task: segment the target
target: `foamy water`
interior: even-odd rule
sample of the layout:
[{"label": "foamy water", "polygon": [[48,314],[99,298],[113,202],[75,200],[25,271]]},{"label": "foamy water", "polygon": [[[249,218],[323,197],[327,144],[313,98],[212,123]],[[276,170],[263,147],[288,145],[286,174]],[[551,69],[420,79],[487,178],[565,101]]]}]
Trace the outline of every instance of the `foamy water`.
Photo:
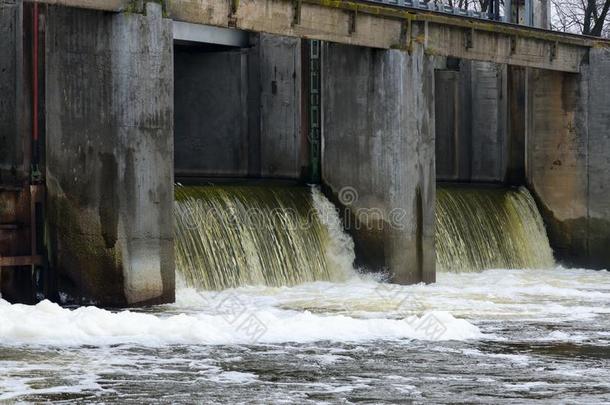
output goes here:
[{"label": "foamy water", "polygon": [[481,273],[439,274],[435,285],[396,286],[378,282],[371,277],[354,277],[343,283],[316,282],[290,287],[246,287],[215,293],[179,288],[176,304],[136,310],[115,312],[93,307],[67,309],[46,301],[34,306],[12,305],[0,300],[0,398],[32,401],[75,400],[94,402],[122,402],[132,396],[147,401],[239,403],[252,396],[249,402],[266,403],[284,400],[289,403],[354,402],[366,398],[375,403],[393,403],[405,398],[419,401],[498,402],[499,398],[563,400],[602,402],[610,398],[610,280],[609,272],[558,268],[547,270],[492,270]]},{"label": "foamy water", "polygon": [[186,288],[179,276],[176,304],[114,312],[96,307],[67,308],[45,301],[34,306],[12,305],[0,299],[0,399],[33,402],[56,401],[94,403],[279,403],[302,404],[335,403],[499,403],[542,401],[550,403],[610,403],[610,274],[606,271],[555,268],[544,270],[490,270],[480,273],[439,273],[435,284],[406,286],[386,284],[371,275],[356,275],[352,268],[353,243],[343,232],[333,206],[313,188],[313,204],[330,237],[324,253],[336,274],[346,274],[333,282],[312,282],[289,287],[250,286],[214,292]]},{"label": "foamy water", "polygon": [[[148,345],[194,344],[228,345],[235,344],[331,341],[353,342],[371,340],[438,340],[493,339],[495,335],[481,330],[476,324],[482,321],[505,320],[569,321],[588,319],[593,321],[610,313],[610,277],[606,271],[599,272],[558,268],[544,271],[514,270],[493,270],[482,273],[456,274],[441,274],[435,285],[396,286],[357,276],[344,283],[315,282],[292,287],[246,287],[218,292],[200,292],[193,289],[183,288],[177,291],[177,304],[159,307],[154,312],[126,311],[114,312],[94,307],[70,309],[45,301],[34,306],[14,305],[0,300],[0,339],[4,345],[38,344],[53,345],[101,345],[125,343]],[[426,330],[426,326],[435,327],[431,323],[438,325],[436,334]],[[550,334],[544,338],[563,336]]]}]

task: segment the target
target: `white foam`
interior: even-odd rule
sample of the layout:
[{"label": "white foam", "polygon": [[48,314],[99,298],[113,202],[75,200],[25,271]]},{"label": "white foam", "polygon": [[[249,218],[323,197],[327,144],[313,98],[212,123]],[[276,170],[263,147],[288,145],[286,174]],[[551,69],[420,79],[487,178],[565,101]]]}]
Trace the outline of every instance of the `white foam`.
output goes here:
[{"label": "white foam", "polygon": [[351,237],[345,231],[336,207],[328,200],[316,186],[311,187],[313,206],[322,225],[325,226],[329,234],[329,240],[325,245],[327,258],[330,266],[334,266],[339,274],[344,274],[346,279],[354,273],[353,264],[355,260],[354,243]]},{"label": "white foam", "polygon": [[443,324],[443,333],[432,336],[426,325],[422,326],[420,318],[409,321],[401,319],[360,319],[342,315],[322,315],[309,312],[284,310],[271,307],[253,310],[246,309],[238,316],[227,315],[220,306],[215,313],[205,313],[215,310],[209,308],[205,311],[166,316],[124,311],[116,313],[94,307],[83,307],[72,310],[61,307],[48,301],[44,301],[34,306],[20,305],[11,305],[4,301],[0,301],[0,336],[5,344],[101,345],[123,343],[136,343],[145,345],[182,344],[234,344],[295,342],[299,343],[325,340],[340,341],[359,341],[375,339],[459,339],[476,338],[480,336],[478,328],[463,320],[456,319],[449,314],[432,312],[424,316],[435,317]]},{"label": "white foam", "polygon": [[[548,270],[492,270],[481,273],[439,274],[437,283],[432,285],[399,286],[380,283],[371,278],[353,277],[344,283],[315,282],[291,287],[246,287],[215,293],[183,288],[177,291],[177,304],[160,307],[156,313],[140,313],[131,311],[113,312],[93,307],[67,309],[46,301],[34,306],[14,305],[0,299],[0,343],[5,344],[102,345],[120,343],[131,343],[147,345],[164,345],[177,343],[209,345],[330,341],[363,341],[381,339],[404,340],[407,345],[410,339],[435,340],[493,339],[495,335],[482,333],[478,326],[482,321],[540,321],[551,324],[585,320],[590,327],[604,320],[610,312],[610,278],[608,272],[557,268]],[[600,326],[596,331],[577,334],[559,327],[544,334],[533,334],[526,339],[545,341],[574,341],[603,337],[604,327]]]}]

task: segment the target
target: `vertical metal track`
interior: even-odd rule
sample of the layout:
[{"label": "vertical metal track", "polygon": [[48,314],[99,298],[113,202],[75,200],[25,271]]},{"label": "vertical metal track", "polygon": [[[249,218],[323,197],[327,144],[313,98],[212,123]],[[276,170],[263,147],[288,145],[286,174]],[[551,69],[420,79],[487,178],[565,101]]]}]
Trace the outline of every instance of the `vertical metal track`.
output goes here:
[{"label": "vertical metal track", "polygon": [[309,40],[309,109],[309,132],[308,136],[310,148],[310,183],[319,183],[321,180],[321,41],[317,40]]}]

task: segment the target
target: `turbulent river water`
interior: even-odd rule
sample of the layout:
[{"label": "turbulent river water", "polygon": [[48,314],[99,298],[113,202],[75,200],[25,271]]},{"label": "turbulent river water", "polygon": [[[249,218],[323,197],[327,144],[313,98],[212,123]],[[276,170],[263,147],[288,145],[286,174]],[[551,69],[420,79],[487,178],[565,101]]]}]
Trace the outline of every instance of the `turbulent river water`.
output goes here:
[{"label": "turbulent river water", "polygon": [[[334,245],[325,247],[325,258],[338,266],[330,280],[307,281],[288,286],[264,285],[208,290],[182,279],[175,304],[116,311],[93,307],[67,308],[46,301],[34,306],[12,305],[0,299],[0,401],[34,402],[59,401],[89,403],[332,403],[505,403],[540,401],[550,403],[606,403],[610,401],[610,273],[550,266],[544,269],[501,269],[464,273],[440,272],[434,285],[396,286],[344,267],[351,259],[350,241],[341,236],[336,218],[320,221]],[[318,195],[312,202],[319,212],[331,208]]]},{"label": "turbulent river water", "polygon": [[[602,403],[610,401],[610,273],[557,268],[545,270],[492,270],[481,273],[440,274],[438,284],[394,287],[369,279],[355,278],[343,283],[317,282],[290,287],[245,287],[218,293],[179,289],[176,304],[132,311],[112,312],[92,307],[68,309],[46,302],[33,306],[11,305],[0,301],[0,400],[39,401],[125,402],[288,403],[455,403],[532,401]],[[260,328],[245,327],[248,319]],[[229,302],[237,311],[227,311]]]}]

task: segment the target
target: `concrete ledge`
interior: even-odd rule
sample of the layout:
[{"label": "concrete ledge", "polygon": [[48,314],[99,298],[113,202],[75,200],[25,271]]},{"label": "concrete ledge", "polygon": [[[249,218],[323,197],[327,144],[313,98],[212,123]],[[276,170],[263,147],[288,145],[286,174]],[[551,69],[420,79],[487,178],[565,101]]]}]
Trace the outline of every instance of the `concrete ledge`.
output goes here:
[{"label": "concrete ledge", "polygon": [[173,20],[224,27],[232,27],[281,35],[311,38],[347,44],[387,49],[392,48],[412,49],[414,43],[421,43],[428,54],[459,57],[469,59],[571,72],[578,72],[590,46],[609,46],[610,42],[531,28],[490,22],[449,15],[354,1],[318,0],[305,0],[297,7],[294,2],[283,0],[242,0],[233,10],[230,3],[213,0],[194,2],[187,0],[174,0],[168,4],[168,14]]},{"label": "concrete ledge", "polygon": [[223,45],[237,47],[247,47],[249,44],[249,33],[239,30],[216,27],[205,25],[180,22],[173,22],[173,37],[175,41],[201,43]]},{"label": "concrete ledge", "polygon": [[[385,49],[392,48],[411,49],[414,42],[423,43],[426,53],[431,54],[569,72],[579,72],[581,64],[591,47],[610,47],[610,41],[503,23],[494,22],[443,13],[351,0],[305,0],[298,2],[283,0],[246,0],[238,1],[202,0],[173,0],[166,3],[167,14],[175,21],[306,38]],[[44,0],[51,4],[111,11],[126,11],[133,2],[125,0]]]}]

